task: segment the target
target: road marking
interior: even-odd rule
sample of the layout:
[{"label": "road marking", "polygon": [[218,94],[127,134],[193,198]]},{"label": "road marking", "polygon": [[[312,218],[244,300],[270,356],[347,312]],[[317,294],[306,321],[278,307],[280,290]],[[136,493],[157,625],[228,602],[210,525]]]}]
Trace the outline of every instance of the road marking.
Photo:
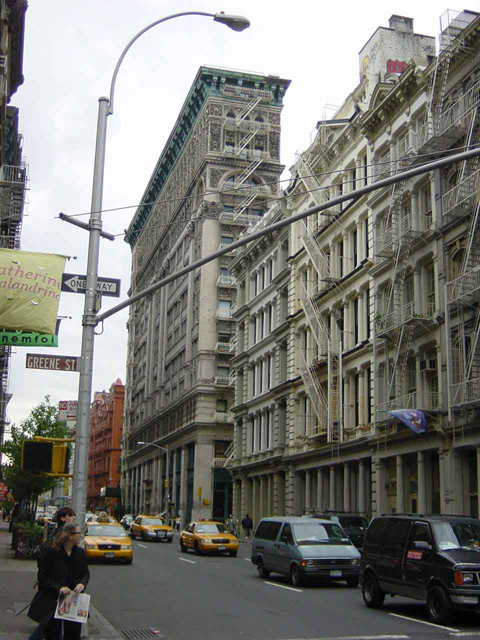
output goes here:
[{"label": "road marking", "polygon": [[390,613],[388,615],[419,623],[450,631],[453,632],[457,632],[457,634],[460,630],[440,625],[426,621],[417,619],[402,615],[398,614]]},{"label": "road marking", "polygon": [[286,639],[289,640],[412,640],[410,635],[366,635],[362,636],[356,635],[354,636],[342,636],[326,637],[309,639],[305,638],[295,639]]},{"label": "road marking", "polygon": [[264,581],[264,585],[265,584],[276,587],[301,593],[303,592],[303,590],[288,586],[270,582],[266,581]]},{"label": "road marking", "polygon": [[251,562],[251,559],[249,558],[244,558],[245,561],[250,562]]},{"label": "road marking", "polygon": [[192,564],[196,564],[196,562],[191,560],[186,559],[181,557],[178,557],[178,559],[184,562],[190,563]]},{"label": "road marking", "polygon": [[140,543],[137,543],[137,546],[144,548],[147,548],[147,546]]}]

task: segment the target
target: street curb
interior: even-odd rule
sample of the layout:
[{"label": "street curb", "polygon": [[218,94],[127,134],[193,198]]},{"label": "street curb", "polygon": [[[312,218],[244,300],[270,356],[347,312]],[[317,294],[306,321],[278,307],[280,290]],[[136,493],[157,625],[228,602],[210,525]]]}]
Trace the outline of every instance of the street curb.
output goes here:
[{"label": "street curb", "polygon": [[105,638],[119,640],[125,640],[123,635],[94,607],[91,604],[90,609],[90,620],[99,633],[100,639]]}]

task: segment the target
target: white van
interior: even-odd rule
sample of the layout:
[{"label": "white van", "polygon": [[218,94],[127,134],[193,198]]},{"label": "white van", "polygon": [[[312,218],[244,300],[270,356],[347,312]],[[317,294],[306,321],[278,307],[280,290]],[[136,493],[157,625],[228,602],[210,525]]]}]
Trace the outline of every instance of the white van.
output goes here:
[{"label": "white van", "polygon": [[347,535],[338,524],[325,519],[307,518],[288,516],[262,518],[253,536],[251,562],[256,565],[261,578],[268,578],[271,572],[289,576],[293,585],[298,586],[308,579],[346,580],[348,586],[355,587],[359,585],[360,554]]}]

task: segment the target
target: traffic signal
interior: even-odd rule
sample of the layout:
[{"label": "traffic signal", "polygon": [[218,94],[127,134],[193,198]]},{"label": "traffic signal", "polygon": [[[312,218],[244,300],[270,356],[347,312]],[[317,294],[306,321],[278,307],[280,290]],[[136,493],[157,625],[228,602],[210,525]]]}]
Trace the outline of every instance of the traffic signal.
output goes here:
[{"label": "traffic signal", "polygon": [[169,485],[169,480],[167,479],[165,479],[164,484],[165,488],[168,489]]},{"label": "traffic signal", "polygon": [[22,444],[22,458],[21,463],[22,469],[29,471],[34,475],[45,476],[64,476],[69,475],[69,461],[70,451],[67,442],[62,442],[61,439],[46,439],[41,441],[33,440],[34,441],[25,440]]}]

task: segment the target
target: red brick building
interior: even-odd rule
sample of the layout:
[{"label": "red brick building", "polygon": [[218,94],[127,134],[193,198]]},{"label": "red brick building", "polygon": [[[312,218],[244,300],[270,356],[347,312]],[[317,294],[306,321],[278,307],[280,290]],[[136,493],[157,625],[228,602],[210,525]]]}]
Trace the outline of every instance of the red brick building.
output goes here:
[{"label": "red brick building", "polygon": [[102,489],[108,487],[118,487],[120,479],[119,462],[121,451],[121,440],[122,436],[125,387],[119,377],[111,386],[109,391],[95,392],[91,409],[89,453],[87,487],[87,511],[93,511],[100,507],[105,508],[113,514],[117,506],[118,498],[109,498],[102,495]]}]

